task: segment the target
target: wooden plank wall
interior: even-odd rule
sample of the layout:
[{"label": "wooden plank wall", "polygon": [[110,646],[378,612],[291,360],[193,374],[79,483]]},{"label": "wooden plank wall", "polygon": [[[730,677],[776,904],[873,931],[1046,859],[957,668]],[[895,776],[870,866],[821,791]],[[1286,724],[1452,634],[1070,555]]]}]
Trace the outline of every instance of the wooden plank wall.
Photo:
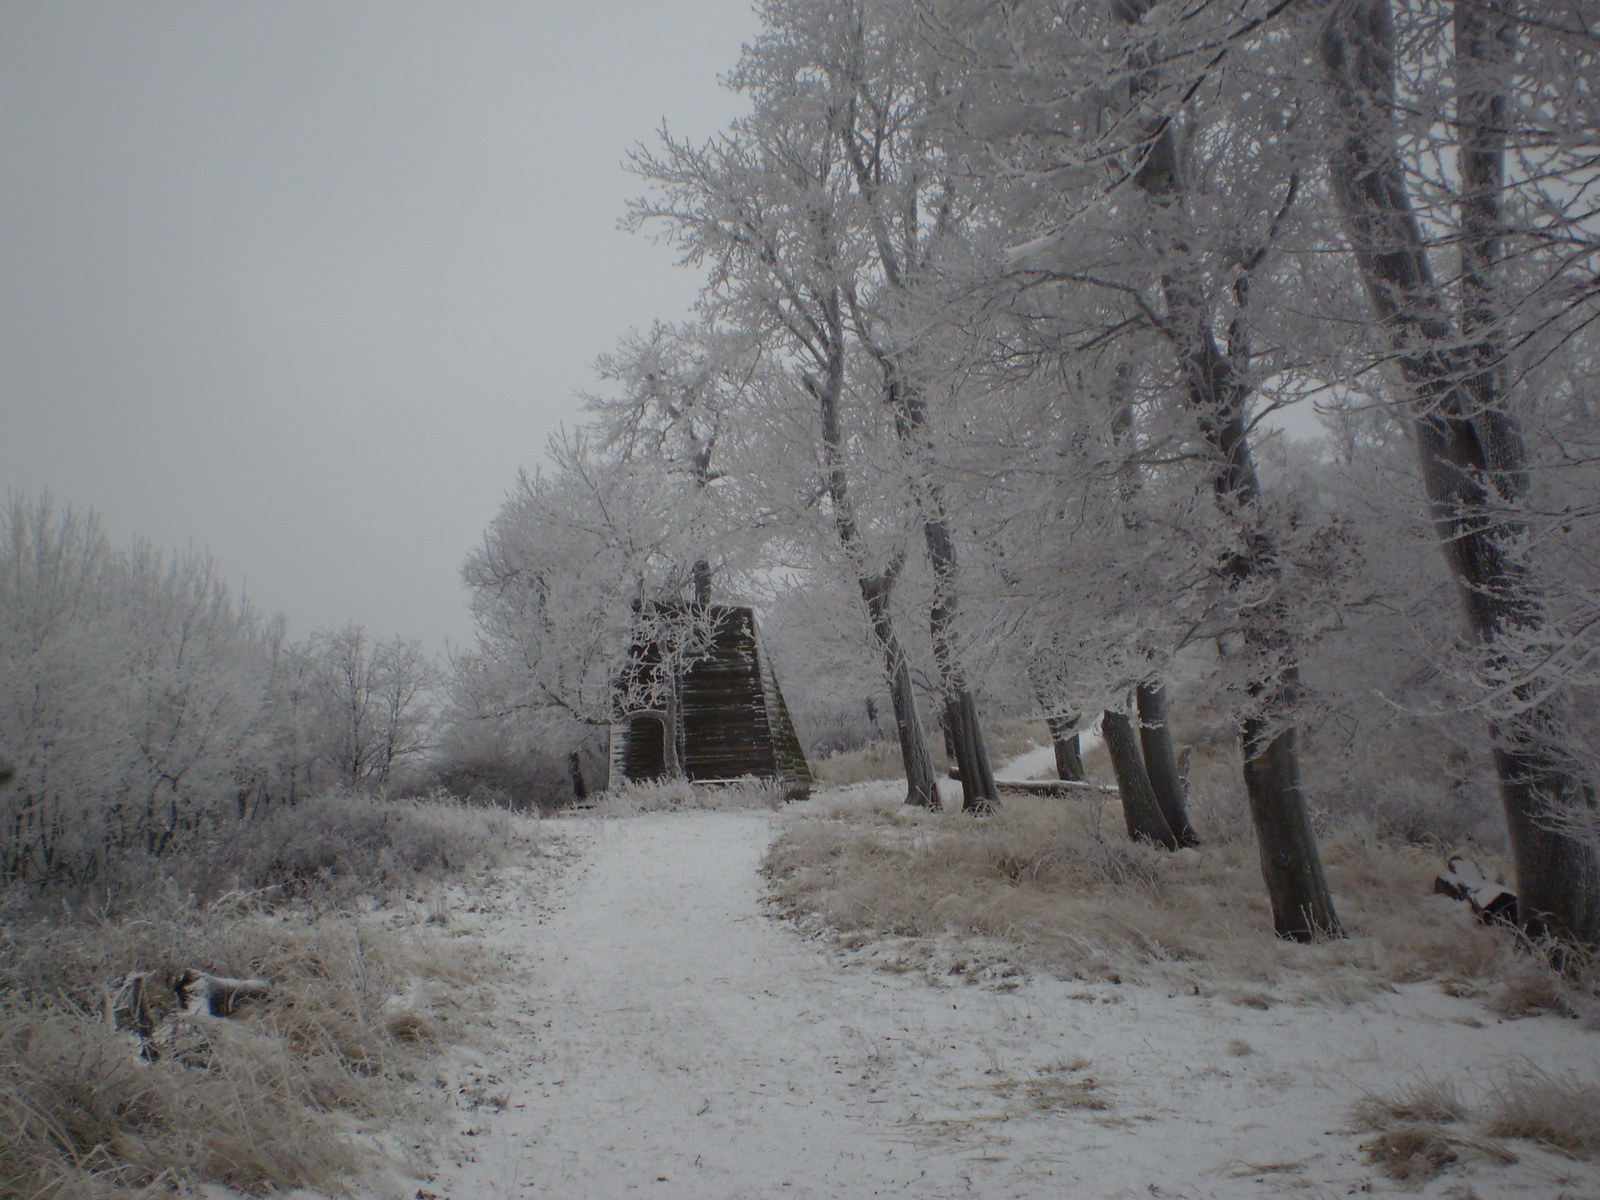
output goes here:
[{"label": "wooden plank wall", "polygon": [[[775,676],[760,647],[753,611],[745,607],[717,606],[711,612],[719,619],[709,654],[691,667],[679,685],[683,767],[690,781],[731,779],[747,776],[778,778],[803,793],[813,780]],[[612,772],[630,779],[656,778],[664,772],[661,723],[652,717],[626,717],[613,729]],[[658,658],[651,647],[638,647],[632,659],[642,664]]]}]

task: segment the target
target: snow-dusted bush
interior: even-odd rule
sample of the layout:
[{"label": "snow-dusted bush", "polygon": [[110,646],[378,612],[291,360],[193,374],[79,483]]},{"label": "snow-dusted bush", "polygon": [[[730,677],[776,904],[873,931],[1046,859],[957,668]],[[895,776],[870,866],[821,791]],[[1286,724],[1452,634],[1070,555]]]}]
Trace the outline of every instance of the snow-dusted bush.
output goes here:
[{"label": "snow-dusted bush", "polygon": [[237,808],[245,775],[266,749],[260,717],[272,667],[271,648],[277,632],[232,598],[209,558],[189,553],[166,558],[140,543],[124,553],[112,549],[93,518],[14,498],[0,517],[0,738],[17,767],[16,779],[0,793],[0,881],[62,880],[79,883],[103,873],[108,861],[128,852],[161,855],[190,842],[204,828]]},{"label": "snow-dusted bush", "polygon": [[527,842],[535,828],[524,819],[495,808],[461,803],[452,799],[388,800],[358,792],[336,791],[294,805],[275,807],[250,823],[221,828],[220,835],[196,851],[194,863],[166,867],[204,896],[227,890],[385,890],[470,869],[496,865],[515,844]]}]

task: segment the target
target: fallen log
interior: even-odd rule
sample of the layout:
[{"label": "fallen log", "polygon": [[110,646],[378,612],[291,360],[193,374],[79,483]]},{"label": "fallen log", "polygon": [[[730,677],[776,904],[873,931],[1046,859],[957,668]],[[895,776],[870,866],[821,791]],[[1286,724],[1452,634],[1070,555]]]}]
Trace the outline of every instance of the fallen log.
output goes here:
[{"label": "fallen log", "polygon": [[[995,783],[998,788],[1044,795],[1062,795],[1086,791],[1107,794],[1117,794],[1117,787],[1086,781],[1073,781],[1056,779],[1030,780],[996,778]],[[960,776],[958,768],[951,768],[948,777],[959,782]]]},{"label": "fallen log", "polygon": [[1516,895],[1505,886],[1503,879],[1491,878],[1476,864],[1459,855],[1449,858],[1445,870],[1435,878],[1433,891],[1467,903],[1482,924],[1502,923],[1516,925],[1518,917],[1518,903]]},{"label": "fallen log", "polygon": [[1021,791],[1043,795],[1063,795],[1086,792],[1105,794],[1117,794],[1117,789],[1112,786],[1085,781],[996,779],[996,787],[1003,789]]}]

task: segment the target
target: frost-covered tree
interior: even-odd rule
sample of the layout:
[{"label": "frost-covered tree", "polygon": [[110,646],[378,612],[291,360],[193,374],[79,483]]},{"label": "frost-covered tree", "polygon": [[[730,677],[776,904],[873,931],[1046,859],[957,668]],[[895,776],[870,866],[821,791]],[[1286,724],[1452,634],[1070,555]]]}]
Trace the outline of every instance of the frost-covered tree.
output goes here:
[{"label": "frost-covered tree", "polygon": [[852,422],[867,394],[876,399],[879,381],[850,330],[849,296],[863,263],[864,244],[841,214],[852,206],[850,174],[837,153],[843,97],[815,102],[783,109],[763,104],[714,142],[700,148],[664,136],[660,149],[635,153],[634,170],[653,184],[653,193],[634,207],[636,224],[663,223],[684,251],[686,262],[708,265],[711,282],[707,302],[728,325],[769,333],[773,357],[786,371],[764,393],[775,419],[772,455],[813,464],[817,473],[804,487],[798,503],[824,511],[831,541],[854,583],[885,664],[908,783],[908,803],[938,805],[934,770],[918,710],[911,665],[897,628],[892,599],[907,556],[900,529],[874,523],[861,512],[863,472],[870,469],[874,421]]},{"label": "frost-covered tree", "polygon": [[656,324],[647,335],[628,337],[616,352],[602,357],[597,364],[600,380],[619,389],[589,397],[598,439],[607,451],[642,469],[654,469],[689,482],[704,528],[686,528],[681,535],[692,555],[692,592],[695,605],[710,604],[717,565],[740,560],[761,520],[759,510],[732,517],[740,502],[738,479],[720,468],[720,460],[739,447],[727,444],[740,436],[736,417],[748,393],[758,385],[763,366],[760,343],[741,333],[705,322],[680,326]]},{"label": "frost-covered tree", "polygon": [[432,695],[442,678],[438,668],[417,642],[398,637],[374,641],[359,624],[351,623],[335,630],[313,636],[303,652],[309,672],[312,735],[318,741],[313,760],[323,778],[354,790],[387,791],[394,779],[396,769],[425,752],[434,709]]},{"label": "frost-covered tree", "polygon": [[[939,45],[962,67],[965,104],[948,127],[954,153],[973,168],[965,184],[1012,238],[992,286],[998,298],[1010,291],[1018,324],[1040,352],[1069,359],[1120,346],[1166,383],[1147,408],[1145,441],[1202,469],[1228,528],[1214,548],[1218,570],[1229,586],[1232,621],[1221,642],[1248,677],[1237,699],[1245,779],[1277,927],[1284,936],[1308,938],[1338,931],[1301,786],[1296,726],[1299,689],[1294,622],[1281,601],[1283,551],[1252,455],[1251,430],[1261,386],[1287,367],[1269,315],[1263,337],[1259,313],[1273,311],[1274,255],[1301,188],[1301,171],[1289,138],[1299,84],[1292,56],[1262,32],[1271,7],[1246,3],[1213,6],[1182,18],[1172,6],[1132,2],[1103,5],[1031,5],[978,13],[954,4],[930,22]],[[1145,694],[1158,724],[1159,695]]]},{"label": "frost-covered tree", "polygon": [[[659,469],[659,463],[600,451],[587,432],[555,436],[549,445],[550,467],[520,478],[463,570],[478,628],[477,646],[458,663],[457,693],[467,688],[476,720],[553,725],[607,726],[621,713],[659,715],[668,730],[678,729],[675,680],[706,651],[711,617],[690,599],[705,528],[700,520],[705,491],[691,478]],[[676,771],[675,738],[667,738],[668,770]],[[650,647],[651,662],[636,661],[640,647]]]},{"label": "frost-covered tree", "polygon": [[249,607],[233,599],[211,560],[199,554],[160,555],[141,542],[122,552],[111,546],[92,517],[13,496],[0,517],[0,742],[15,759],[15,778],[0,795],[0,881],[83,883],[104,873],[113,861],[128,854],[173,854],[236,813],[246,784],[242,767],[261,752],[266,629]]},{"label": "frost-covered tree", "polygon": [[[1593,364],[1594,272],[1600,249],[1592,196],[1600,115],[1591,84],[1600,54],[1580,7],[1555,4],[1534,10],[1507,0],[1467,0],[1407,7],[1398,22],[1388,0],[1341,0],[1326,17],[1317,47],[1328,84],[1334,130],[1329,169],[1334,197],[1410,420],[1437,536],[1456,579],[1467,621],[1482,650],[1478,673],[1488,692],[1493,751],[1526,920],[1533,931],[1600,945],[1600,859],[1592,840],[1572,834],[1594,808],[1593,753],[1576,710],[1593,704],[1592,605],[1587,584],[1561,595],[1559,561],[1575,552],[1593,564],[1594,529],[1580,485],[1594,482],[1578,446],[1595,440],[1580,422],[1549,464],[1561,477],[1553,488],[1538,487],[1539,447],[1530,448],[1524,426],[1587,387],[1578,377],[1551,378],[1545,369],[1553,361],[1578,372]],[[1553,512],[1543,505],[1564,490],[1567,504]],[[1540,403],[1534,391],[1542,384],[1556,394]]]}]

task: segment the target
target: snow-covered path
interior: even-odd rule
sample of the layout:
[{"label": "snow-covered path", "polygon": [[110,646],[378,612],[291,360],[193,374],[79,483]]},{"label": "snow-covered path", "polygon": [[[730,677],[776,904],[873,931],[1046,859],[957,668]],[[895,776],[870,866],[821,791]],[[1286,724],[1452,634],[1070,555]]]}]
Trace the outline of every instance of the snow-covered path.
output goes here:
[{"label": "snow-covered path", "polygon": [[[687,813],[559,823],[582,857],[540,911],[510,903],[485,925],[484,935],[532,967],[500,1071],[511,1105],[463,1139],[473,1158],[444,1170],[427,1190],[457,1200],[503,1197],[748,1199],[756,1197],[1173,1197],[1334,1196],[1393,1188],[1359,1158],[1356,1136],[1341,1131],[1346,1108],[1361,1090],[1425,1074],[1482,1079],[1523,1055],[1556,1069],[1595,1056],[1596,1035],[1552,1018],[1498,1024],[1479,1006],[1421,987],[1353,1006],[1252,1008],[1145,987],[1030,980],[1009,989],[845,966],[837,952],[763,913],[758,865],[778,817],[753,813]],[[1482,1197],[1556,1194],[1562,1173],[1589,1170],[1534,1152],[1508,1176],[1498,1168],[1468,1177]],[[1427,1188],[1427,1196],[1464,1181],[1460,1173]]]}]

